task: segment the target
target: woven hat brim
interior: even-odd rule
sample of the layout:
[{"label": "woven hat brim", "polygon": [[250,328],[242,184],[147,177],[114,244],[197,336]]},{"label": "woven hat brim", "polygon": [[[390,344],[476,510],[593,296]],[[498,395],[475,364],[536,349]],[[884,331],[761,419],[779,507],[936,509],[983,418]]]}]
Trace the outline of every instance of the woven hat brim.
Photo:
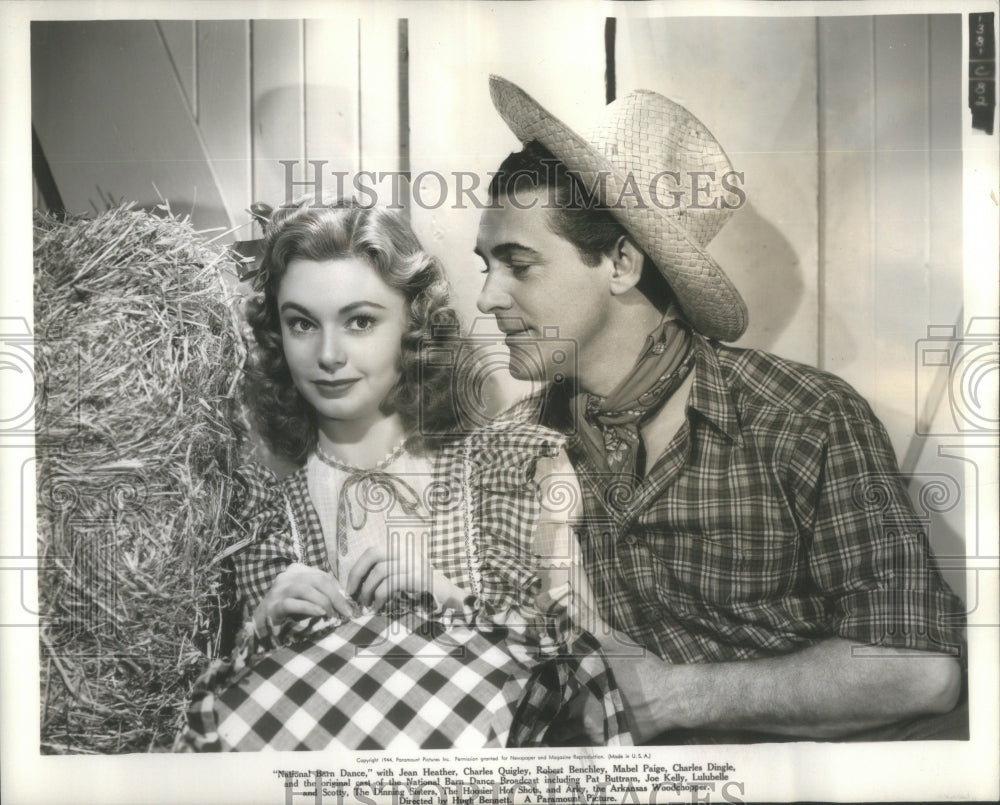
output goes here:
[{"label": "woven hat brim", "polygon": [[[653,204],[611,204],[609,210],[655,263],[673,290],[683,311],[695,328],[707,337],[733,342],[742,335],[748,325],[748,310],[740,294],[723,270],[700,246],[683,227]],[[522,143],[536,140],[591,187],[598,176],[608,177],[608,196],[620,197],[615,188],[624,188],[627,180],[598,150],[514,84],[499,76],[490,76],[491,97],[499,114]]]}]

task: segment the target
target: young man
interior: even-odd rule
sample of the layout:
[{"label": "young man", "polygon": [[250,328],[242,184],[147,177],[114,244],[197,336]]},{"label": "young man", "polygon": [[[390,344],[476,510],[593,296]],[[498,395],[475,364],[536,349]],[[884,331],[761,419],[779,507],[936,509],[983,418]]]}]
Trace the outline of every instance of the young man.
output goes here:
[{"label": "young man", "polygon": [[[598,612],[596,617],[640,742],[773,740],[775,736],[826,738],[964,737],[965,717],[927,718],[952,711],[960,695],[963,606],[941,579],[906,493],[887,435],[863,399],[837,377],[762,352],[725,346],[744,332],[748,314],[739,293],[704,248],[745,197],[728,159],[709,131],[689,112],[656,93],[640,90],[610,105],[589,138],[578,136],[509,81],[491,78],[493,104],[526,148],[506,159],[491,184],[492,205],[482,215],[477,250],[487,267],[479,308],[495,316],[511,353],[511,372],[518,376],[541,354],[550,377],[567,370],[547,347],[552,328],[577,348],[573,383],[553,384],[539,407],[544,423],[569,433],[568,452],[583,489],[586,515],[577,532]],[[592,714],[582,713],[582,730],[587,733]]]}]

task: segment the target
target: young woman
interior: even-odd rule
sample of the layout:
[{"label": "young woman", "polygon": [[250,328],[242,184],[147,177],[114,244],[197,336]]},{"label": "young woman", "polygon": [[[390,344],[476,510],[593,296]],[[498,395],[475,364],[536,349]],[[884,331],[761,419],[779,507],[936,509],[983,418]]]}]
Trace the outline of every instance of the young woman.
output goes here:
[{"label": "young woman", "polygon": [[282,480],[259,463],[242,469],[231,515],[242,536],[234,555],[237,586],[246,605],[247,625],[235,658],[215,665],[197,685],[183,741],[188,748],[219,749],[485,745],[541,742],[545,726],[576,689],[588,688],[611,704],[607,713],[608,741],[627,742],[615,687],[592,641],[561,675],[557,691],[528,681],[539,676],[539,647],[566,652],[569,640],[562,623],[539,612],[535,602],[542,588],[535,545],[566,531],[566,513],[552,514],[542,504],[539,486],[573,478],[567,462],[560,463],[561,436],[514,420],[468,430],[458,405],[477,383],[474,355],[462,344],[442,268],[421,247],[401,215],[348,202],[320,208],[305,203],[275,211],[266,229],[263,255],[247,317],[257,345],[244,387],[252,422],[271,451],[299,467]]}]

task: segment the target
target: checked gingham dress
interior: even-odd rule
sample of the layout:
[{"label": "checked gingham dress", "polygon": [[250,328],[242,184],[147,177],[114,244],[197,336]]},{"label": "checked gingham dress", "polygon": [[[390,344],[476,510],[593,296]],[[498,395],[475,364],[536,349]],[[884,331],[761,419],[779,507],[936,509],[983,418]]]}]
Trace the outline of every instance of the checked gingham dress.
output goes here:
[{"label": "checked gingham dress", "polygon": [[[594,637],[559,615],[539,613],[534,603],[541,586],[533,539],[542,511],[535,467],[559,454],[563,437],[539,426],[500,421],[442,446],[433,457],[433,476],[421,495],[423,526],[429,533],[430,563],[468,594],[461,608],[444,610],[430,597],[396,593],[381,612],[362,611],[355,618],[312,618],[299,621],[274,634],[257,635],[249,616],[281,572],[294,561],[334,572],[321,523],[311,500],[305,466],[282,481],[257,464],[240,470],[232,515],[241,530],[233,547],[237,584],[246,604],[247,620],[231,657],[214,661],[196,683],[186,713],[186,724],[175,744],[176,751],[462,748],[545,745],[547,729],[563,717],[575,696],[596,696],[605,714],[605,744],[628,745],[631,741],[621,697],[610,669]],[[407,516],[388,530],[420,528],[411,509]]]}]

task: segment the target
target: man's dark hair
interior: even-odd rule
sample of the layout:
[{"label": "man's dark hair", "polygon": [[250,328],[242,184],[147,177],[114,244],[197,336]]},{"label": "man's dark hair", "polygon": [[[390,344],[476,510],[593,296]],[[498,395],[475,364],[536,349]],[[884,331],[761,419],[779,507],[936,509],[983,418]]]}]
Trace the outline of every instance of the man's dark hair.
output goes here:
[{"label": "man's dark hair", "polygon": [[[549,192],[544,206],[550,210],[549,223],[554,233],[573,244],[585,265],[596,266],[603,255],[608,255],[623,236],[635,242],[629,233],[600,202],[592,188],[587,188],[581,180],[536,139],[527,143],[522,150],[508,155],[492,178],[488,190],[491,204],[510,197],[516,190],[548,188]],[[653,261],[645,253],[642,274],[637,287],[658,309],[665,310],[674,294]]]}]

